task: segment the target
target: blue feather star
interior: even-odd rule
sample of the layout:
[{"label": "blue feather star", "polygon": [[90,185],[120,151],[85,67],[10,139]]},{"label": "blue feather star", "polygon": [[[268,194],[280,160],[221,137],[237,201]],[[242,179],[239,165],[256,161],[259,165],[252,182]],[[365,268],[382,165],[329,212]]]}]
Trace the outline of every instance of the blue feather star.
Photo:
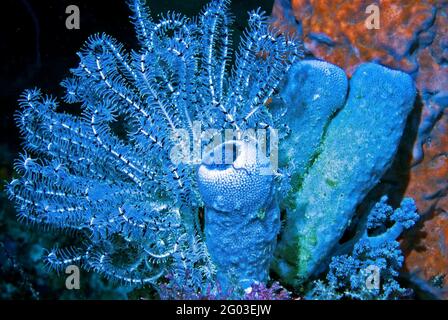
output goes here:
[{"label": "blue feather star", "polygon": [[61,269],[71,264],[80,264],[113,279],[135,285],[152,284],[157,285],[162,275],[188,280],[187,287],[200,288],[214,276],[215,271],[198,227],[198,210],[202,205],[197,188],[195,163],[172,163],[169,151],[178,143],[172,133],[179,129],[186,129],[192,138],[194,122],[198,120],[203,129],[240,129],[273,127],[276,121],[265,107],[292,63],[302,55],[298,43],[270,28],[262,11],[254,11],[249,14],[249,26],[234,57],[235,63],[232,68],[231,23],[228,0],[215,0],[205,7],[200,15],[193,19],[171,12],[155,23],[141,0],[133,0],[130,6],[140,48],[129,53],[112,37],[104,34],[92,35],[79,53],[79,66],[72,70],[72,77],[61,82],[66,89],[65,102],[81,104],[82,116],[57,112],[59,102],[36,89],[25,91],[20,100],[21,111],[17,115],[17,121],[25,141],[26,152],[17,162],[16,168],[20,176],[8,185],[9,196],[15,202],[19,217],[27,222],[75,232],[85,242],[81,248],[51,249],[45,259],[52,268]]}]

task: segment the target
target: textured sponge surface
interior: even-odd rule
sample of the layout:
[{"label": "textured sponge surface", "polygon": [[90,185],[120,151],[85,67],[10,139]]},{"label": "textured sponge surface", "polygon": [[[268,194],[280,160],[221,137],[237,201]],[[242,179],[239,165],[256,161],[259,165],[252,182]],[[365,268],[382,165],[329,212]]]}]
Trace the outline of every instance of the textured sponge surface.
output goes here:
[{"label": "textured sponge surface", "polygon": [[[267,282],[269,269],[276,243],[276,239],[280,228],[280,212],[274,194],[272,168],[269,160],[262,154],[257,154],[256,144],[252,141],[230,141],[215,148],[204,160],[198,171],[198,180],[199,190],[205,205],[205,236],[208,250],[218,270],[217,277],[221,287],[225,290],[230,289],[237,284],[245,288],[256,282]],[[222,148],[227,145],[237,150],[235,160],[230,163],[216,163],[216,159],[222,159]]]},{"label": "textured sponge surface", "polygon": [[286,227],[277,251],[277,260],[273,268],[291,284],[299,284],[305,279],[312,275],[338,242],[360,203],[371,189],[375,186],[390,164],[395,154],[405,127],[407,117],[412,109],[416,93],[413,82],[409,75],[370,62],[358,67],[350,82],[350,91],[346,104],[331,122],[320,146],[321,151],[307,173],[299,190],[294,196],[294,209],[289,210]]}]

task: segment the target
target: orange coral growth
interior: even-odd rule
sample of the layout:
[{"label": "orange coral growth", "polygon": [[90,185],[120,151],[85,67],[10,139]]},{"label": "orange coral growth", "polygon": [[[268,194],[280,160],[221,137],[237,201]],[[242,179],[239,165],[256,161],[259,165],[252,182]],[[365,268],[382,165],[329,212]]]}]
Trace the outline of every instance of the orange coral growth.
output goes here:
[{"label": "orange coral growth", "polygon": [[433,205],[443,209],[444,212],[448,213],[448,122],[448,110],[445,110],[444,121],[439,121],[432,131],[432,135],[429,141],[423,145],[423,150],[425,155],[421,163],[412,169],[408,186],[406,192],[407,195],[413,197],[418,204],[420,213],[427,214],[432,210]]},{"label": "orange coral growth", "polygon": [[[413,45],[418,41],[420,33],[431,25],[434,19],[436,9],[431,1],[385,0],[380,1],[362,0],[356,1],[336,0],[332,1],[320,0],[291,0],[291,6],[295,20],[300,22],[304,41],[307,49],[317,56],[346,69],[350,75],[356,65],[362,62],[374,60],[386,65],[409,72],[417,70],[417,62],[410,53],[414,49]],[[370,30],[366,28],[365,22],[369,15],[365,9],[372,3],[377,4],[380,9],[380,29],[374,29]],[[274,16],[284,22],[285,7],[284,9],[281,1],[276,1],[273,12]],[[291,26],[291,21],[287,25]]]},{"label": "orange coral growth", "polygon": [[406,195],[413,197],[417,203],[419,210],[423,215],[423,223],[417,232],[418,237],[404,238],[404,244],[406,256],[406,268],[422,276],[428,280],[439,275],[445,276],[443,285],[448,286],[448,113],[445,109],[445,114],[432,131],[429,141],[423,145],[424,157],[421,163],[412,169]]},{"label": "orange coral growth", "polygon": [[441,212],[437,212],[430,220],[424,221],[417,235],[416,243],[413,244],[413,249],[407,254],[406,261],[406,267],[408,271],[413,272],[426,279],[431,280],[440,275],[444,276],[443,281],[443,286],[448,286],[448,279],[446,266],[448,265],[448,216],[443,214]]}]

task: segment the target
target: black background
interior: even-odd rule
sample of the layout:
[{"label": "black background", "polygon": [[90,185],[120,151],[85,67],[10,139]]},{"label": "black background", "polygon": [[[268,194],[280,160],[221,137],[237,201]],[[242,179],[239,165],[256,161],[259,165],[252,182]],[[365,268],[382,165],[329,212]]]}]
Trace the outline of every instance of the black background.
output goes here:
[{"label": "black background", "polygon": [[[118,39],[128,50],[138,47],[136,42],[135,33],[129,19],[130,11],[125,0],[2,0],[0,6],[0,106],[1,110],[0,129],[0,147],[8,149],[10,153],[15,154],[19,151],[20,136],[13,119],[14,113],[18,106],[17,100],[22,92],[26,89],[38,87],[42,89],[44,93],[56,96],[61,96],[63,92],[59,82],[69,75],[69,69],[76,66],[78,62],[76,54],[88,37],[95,33],[104,32]],[[148,0],[147,2],[155,19],[158,14],[171,10],[191,16],[196,15],[209,0]],[[232,0],[231,12],[235,17],[234,27],[236,31],[234,37],[236,41],[244,28],[247,18],[247,11],[260,7],[270,14],[273,4],[273,0]],[[80,9],[80,30],[68,30],[65,26],[65,21],[69,14],[64,13],[68,5],[77,5]]]}]

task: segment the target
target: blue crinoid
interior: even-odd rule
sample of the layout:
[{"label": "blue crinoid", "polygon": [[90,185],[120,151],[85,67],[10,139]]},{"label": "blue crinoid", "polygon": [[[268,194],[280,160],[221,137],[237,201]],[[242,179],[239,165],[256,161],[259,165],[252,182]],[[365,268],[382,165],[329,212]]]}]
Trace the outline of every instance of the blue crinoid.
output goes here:
[{"label": "blue crinoid", "polygon": [[9,196],[15,202],[20,220],[72,231],[83,241],[83,246],[66,250],[54,249],[49,251],[46,260],[51,267],[59,269],[71,264],[80,264],[115,279],[132,284],[156,284],[168,274],[170,279],[188,279],[186,286],[200,288],[213,277],[216,269],[209,256],[198,221],[198,211],[203,205],[197,180],[198,161],[184,157],[184,161],[172,161],[172,152],[179,144],[178,130],[186,130],[186,137],[193,141],[202,138],[194,130],[195,123],[199,123],[202,131],[209,129],[245,129],[276,127],[276,120],[265,107],[290,66],[301,54],[300,47],[294,39],[288,38],[269,27],[264,13],[259,10],[249,13],[249,25],[234,57],[234,66],[230,66],[232,60],[229,0],[215,0],[205,7],[199,16],[191,19],[176,13],[168,13],[157,22],[152,19],[142,0],[133,0],[130,5],[140,48],[127,53],[124,46],[108,35],[98,34],[90,37],[78,55],[80,60],[78,67],[71,70],[72,76],[61,83],[66,90],[65,103],[81,105],[81,115],[60,112],[57,100],[36,90],[28,90],[22,96],[17,121],[24,139],[26,152],[17,162],[16,168],[20,176],[8,185]]}]

